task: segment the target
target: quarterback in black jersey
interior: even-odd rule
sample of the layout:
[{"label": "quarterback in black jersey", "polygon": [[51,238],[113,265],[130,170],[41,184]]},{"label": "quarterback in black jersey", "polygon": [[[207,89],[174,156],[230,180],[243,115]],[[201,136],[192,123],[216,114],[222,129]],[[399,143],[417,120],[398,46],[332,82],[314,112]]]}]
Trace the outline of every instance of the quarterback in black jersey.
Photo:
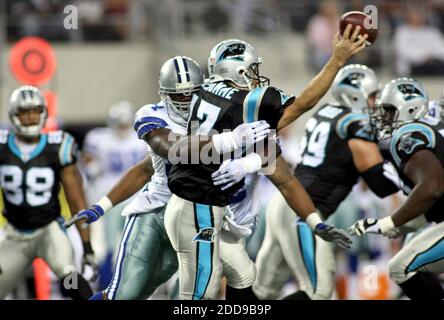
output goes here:
[{"label": "quarterback in black jersey", "polygon": [[[203,135],[219,134],[217,141],[210,139],[214,146],[213,153],[222,154],[215,149],[224,150],[225,145],[230,144],[229,139],[223,139],[224,130],[232,130],[240,124],[266,119],[272,129],[279,131],[315,105],[328,89],[338,71],[349,57],[364,48],[361,39],[356,41],[358,28],[351,32],[353,26],[349,25],[341,39],[336,35],[334,41],[334,54],[321,72],[297,98],[283,94],[280,90],[268,86],[268,79],[259,74],[259,65],[261,61],[252,46],[241,40],[227,40],[216,45],[210,53],[209,66],[210,82],[201,88],[199,94],[193,97],[188,125],[189,136],[178,143],[190,154],[200,153],[207,143],[198,142],[199,149],[185,148],[193,145],[193,139]],[[184,270],[179,276],[181,299],[190,299],[215,298],[222,270],[218,249],[219,234],[225,212],[223,207],[237,200],[236,193],[243,185],[242,177],[228,188],[222,191],[212,180],[221,163],[206,163],[201,157],[198,164],[176,163],[172,166],[168,181],[170,189],[174,194],[167,206],[165,217],[165,225],[170,239],[179,259],[179,270]],[[308,195],[298,181],[292,177],[287,164],[279,156],[271,161],[276,164],[276,170],[268,176],[282,192],[293,209],[303,218],[323,237],[344,247],[349,247],[350,243],[347,235],[340,230],[323,223]],[[242,169],[246,174],[258,171],[268,161],[262,152],[246,154]],[[220,172],[220,177],[228,177],[230,169],[230,165]],[[235,288],[244,290],[249,288]]]},{"label": "quarterback in black jersey", "polygon": [[[87,281],[76,272],[73,254],[73,249],[62,225],[58,195],[62,183],[71,211],[76,212],[85,207],[85,202],[81,177],[76,167],[76,144],[72,136],[62,131],[51,132],[46,134],[41,132],[47,117],[47,108],[45,99],[40,90],[32,86],[23,86],[13,91],[9,103],[9,115],[14,131],[0,130],[0,184],[5,205],[3,214],[7,220],[5,235],[0,241],[0,299],[4,298],[24,277],[33,260],[38,257],[44,259],[60,280],[62,292],[74,299],[88,299],[92,292]],[[94,255],[89,240],[89,230],[78,226],[84,249],[83,265],[89,264],[94,268]],[[73,277],[77,277],[77,289],[72,285]]]},{"label": "quarterback in black jersey", "polygon": [[389,149],[395,166],[399,173],[402,189],[408,196],[405,202],[389,216],[381,219],[361,219],[350,228],[352,234],[361,235],[367,233],[377,233],[391,237],[395,237],[402,233],[415,230],[429,222],[434,222],[409,242],[391,259],[389,267],[391,279],[400,286],[406,295],[411,299],[438,300],[444,299],[444,290],[436,276],[444,272],[444,137],[444,125],[436,119],[427,118],[428,95],[422,85],[413,79],[405,78],[398,78],[386,84],[377,103],[377,113],[375,117],[375,122],[381,138],[391,136]]},{"label": "quarterback in black jersey", "polygon": [[[344,67],[339,71],[332,85],[332,94],[336,102],[322,105],[306,123],[304,136],[300,145],[301,159],[295,170],[295,175],[307,191],[319,211],[325,220],[335,212],[340,203],[344,200],[358,180],[361,175],[372,190],[379,196],[383,197],[398,191],[398,186],[384,175],[384,167],[390,167],[390,163],[385,163],[378,149],[373,128],[370,125],[369,116],[366,110],[374,104],[379,84],[375,72],[366,66],[352,64]],[[287,297],[287,299],[330,299],[334,289],[335,261],[331,245],[312,233],[308,225],[301,220],[295,222],[295,218],[282,196],[278,193],[270,203],[266,211],[267,231],[263,245],[259,251],[257,259],[258,274],[254,287],[255,294],[262,299],[275,299],[284,284],[278,281],[271,270],[289,271],[297,281],[299,291]]]}]

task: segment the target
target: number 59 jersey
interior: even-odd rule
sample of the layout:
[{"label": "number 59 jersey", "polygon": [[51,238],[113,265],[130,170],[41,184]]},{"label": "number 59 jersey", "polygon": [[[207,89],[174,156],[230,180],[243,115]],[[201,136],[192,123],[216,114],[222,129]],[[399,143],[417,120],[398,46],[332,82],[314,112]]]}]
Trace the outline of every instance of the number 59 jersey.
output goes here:
[{"label": "number 59 jersey", "polygon": [[58,194],[60,187],[60,172],[63,168],[76,162],[77,145],[73,137],[64,131],[57,131],[41,135],[36,147],[28,154],[23,154],[17,144],[15,134],[8,131],[0,131],[0,183],[5,204],[4,215],[10,224],[19,229],[35,229],[46,225],[60,216],[60,204],[58,198]]},{"label": "number 59 jersey", "polygon": [[375,141],[374,134],[369,124],[367,115],[351,112],[350,108],[328,104],[321,107],[307,122],[305,128],[305,133],[300,146],[301,154],[301,160],[295,170],[295,175],[308,192],[318,210],[326,217],[333,213],[348,194],[357,181],[359,174],[354,165],[351,151],[348,146],[348,139],[353,138],[358,138],[370,141]]}]

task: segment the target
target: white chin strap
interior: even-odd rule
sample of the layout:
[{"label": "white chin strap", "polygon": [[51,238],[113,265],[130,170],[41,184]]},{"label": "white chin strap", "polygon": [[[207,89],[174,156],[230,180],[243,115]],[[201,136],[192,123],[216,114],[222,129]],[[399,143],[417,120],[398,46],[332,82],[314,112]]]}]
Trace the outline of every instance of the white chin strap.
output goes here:
[{"label": "white chin strap", "polygon": [[19,117],[13,116],[14,126],[16,133],[27,137],[35,137],[39,135],[41,130],[41,124],[29,126],[22,126],[18,118]]}]

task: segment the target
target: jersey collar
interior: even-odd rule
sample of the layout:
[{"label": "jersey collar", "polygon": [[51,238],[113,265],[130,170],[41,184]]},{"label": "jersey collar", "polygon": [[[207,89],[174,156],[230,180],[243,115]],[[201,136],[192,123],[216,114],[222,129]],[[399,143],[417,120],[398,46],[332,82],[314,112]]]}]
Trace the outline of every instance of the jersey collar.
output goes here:
[{"label": "jersey collar", "polygon": [[15,135],[16,134],[12,133],[9,136],[8,141],[8,145],[12,153],[22,160],[22,162],[27,162],[38,156],[43,150],[46,145],[48,137],[47,134],[42,134],[40,135],[40,139],[36,147],[29,155],[25,154],[23,154],[17,146],[15,142]]}]

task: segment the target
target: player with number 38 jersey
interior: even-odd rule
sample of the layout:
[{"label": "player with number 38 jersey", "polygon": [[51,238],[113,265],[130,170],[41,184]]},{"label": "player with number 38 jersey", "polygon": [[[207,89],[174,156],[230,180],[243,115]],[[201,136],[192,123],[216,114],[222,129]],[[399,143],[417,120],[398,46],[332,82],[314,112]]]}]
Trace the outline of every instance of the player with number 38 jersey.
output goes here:
[{"label": "player with number 38 jersey", "polygon": [[[58,194],[62,183],[71,212],[85,208],[85,199],[82,187],[82,180],[76,165],[76,156],[77,146],[73,137],[62,131],[51,132],[47,134],[42,132],[47,116],[47,108],[44,96],[38,88],[31,86],[22,86],[13,92],[9,101],[9,115],[14,132],[0,131],[0,183],[5,204],[4,215],[7,220],[4,237],[0,239],[0,299],[4,298],[25,276],[33,260],[38,257],[46,262],[62,284],[75,273],[77,284],[70,289],[61,285],[64,294],[76,299],[87,299],[92,292],[87,281],[73,268],[74,264],[73,250],[66,233],[59,220],[61,211]],[[82,269],[87,265],[95,267],[94,255],[89,239],[89,229],[77,225],[83,245],[84,254],[82,261]]]},{"label": "player with number 38 jersey", "polygon": [[20,141],[16,139],[15,133],[4,130],[0,134],[0,178],[5,206],[4,214],[10,224],[22,229],[30,229],[42,227],[60,216],[60,204],[58,198],[60,175],[61,169],[76,162],[76,151],[77,147],[73,137],[66,132],[58,131],[40,135],[40,139],[32,152],[28,154],[21,151],[18,145]]}]

